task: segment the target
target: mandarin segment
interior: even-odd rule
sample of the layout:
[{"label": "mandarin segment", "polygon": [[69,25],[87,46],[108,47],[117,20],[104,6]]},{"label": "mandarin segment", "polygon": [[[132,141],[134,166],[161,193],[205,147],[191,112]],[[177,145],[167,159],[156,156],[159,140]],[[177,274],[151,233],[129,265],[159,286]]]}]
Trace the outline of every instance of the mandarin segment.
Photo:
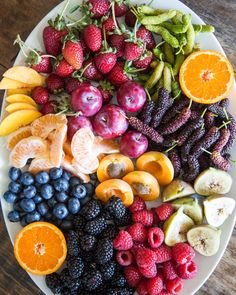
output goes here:
[{"label": "mandarin segment", "polygon": [[104,139],[99,136],[96,136],[94,142],[93,149],[95,154],[99,156],[101,154],[108,154],[119,153],[119,146],[114,140],[108,139]]},{"label": "mandarin segment", "polygon": [[53,163],[51,162],[49,153],[47,153],[37,158],[36,158],[32,160],[28,170],[33,174],[35,174],[41,171],[48,171],[52,168],[55,167]]},{"label": "mandarin segment", "polygon": [[22,127],[17,130],[9,135],[8,134],[7,141],[7,148],[8,150],[12,150],[18,142],[25,138],[26,138],[32,135],[31,131],[31,127],[29,126],[24,126],[26,127]]},{"label": "mandarin segment", "polygon": [[95,139],[95,137],[93,133],[90,128],[81,128],[75,133],[72,139],[71,146],[72,154],[76,160],[80,161],[79,160],[92,151],[92,147]]},{"label": "mandarin segment", "polygon": [[6,97],[6,101],[9,103],[27,103],[32,105],[36,107],[37,107],[37,105],[33,99],[29,96],[24,94],[13,94],[11,95]]},{"label": "mandarin segment", "polygon": [[51,162],[55,167],[59,167],[61,165],[62,159],[64,154],[63,149],[64,142],[66,141],[67,129],[67,125],[62,124],[60,125],[59,125],[53,134],[51,139],[50,150],[50,158]]},{"label": "mandarin segment", "polygon": [[12,113],[19,110],[33,110],[37,111],[37,108],[34,106],[30,104],[26,103],[11,103],[13,104],[9,104],[5,109],[8,113]]}]

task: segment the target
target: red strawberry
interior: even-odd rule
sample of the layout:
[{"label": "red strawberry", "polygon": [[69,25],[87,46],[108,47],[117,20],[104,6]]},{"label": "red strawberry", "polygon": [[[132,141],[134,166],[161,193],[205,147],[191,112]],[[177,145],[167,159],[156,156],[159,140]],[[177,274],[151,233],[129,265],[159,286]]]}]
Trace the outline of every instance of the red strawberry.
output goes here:
[{"label": "red strawberry", "polygon": [[146,48],[150,50],[152,50],[156,45],[155,39],[154,38],[152,32],[146,29],[145,26],[142,25],[137,31],[136,35],[139,39],[143,40],[146,45]]},{"label": "red strawberry", "polygon": [[106,74],[110,72],[115,65],[117,60],[116,54],[112,52],[104,51],[102,52],[101,52],[96,55],[95,55],[94,59],[96,66],[98,69],[102,74]]},{"label": "red strawberry", "polygon": [[33,89],[32,93],[32,97],[35,101],[38,104],[43,105],[47,103],[49,99],[49,93],[48,89],[47,89],[43,87],[37,87]]},{"label": "red strawberry", "polygon": [[74,69],[65,59],[59,59],[57,63],[55,64],[54,68],[55,72],[58,76],[63,77],[63,78],[68,77],[73,73]]},{"label": "red strawberry", "polygon": [[82,82],[75,78],[69,78],[66,82],[66,90],[68,93],[72,93],[75,90],[80,86],[86,84],[90,84],[86,82]]},{"label": "red strawberry", "polygon": [[116,49],[116,54],[117,58],[122,57],[124,55],[125,45],[125,40],[126,38],[124,34],[120,35],[121,34],[114,34],[110,36],[109,41],[110,46]]},{"label": "red strawberry", "polygon": [[157,275],[157,276],[148,280],[147,285],[148,294],[151,295],[159,295],[160,291],[161,292],[163,288],[163,279],[161,275]]},{"label": "red strawberry", "polygon": [[132,204],[129,208],[129,209],[132,213],[144,210],[145,208],[146,210],[146,204],[144,200],[138,196],[134,196],[134,200]]},{"label": "red strawberry", "polygon": [[74,69],[78,70],[81,68],[83,61],[83,50],[81,45],[79,41],[72,39],[67,41],[66,42],[62,50],[62,54],[64,58]]},{"label": "red strawberry", "polygon": [[116,17],[120,17],[125,15],[129,8],[128,7],[124,2],[123,0],[116,0],[115,7],[115,15]]},{"label": "red strawberry", "polygon": [[125,46],[124,55],[125,59],[128,61],[132,61],[137,59],[142,55],[143,51],[143,46],[140,45],[136,43],[132,42],[126,42]]},{"label": "red strawberry", "polygon": [[136,68],[147,69],[148,69],[152,61],[153,57],[153,55],[151,51],[148,51],[141,55],[141,57],[139,59],[134,61],[133,64]]},{"label": "red strawberry", "polygon": [[47,103],[43,105],[42,109],[39,111],[44,115],[52,113],[55,113],[56,111],[56,107],[54,103],[50,101],[48,102]]},{"label": "red strawberry", "polygon": [[90,58],[84,62],[83,67],[85,69],[83,73],[83,77],[87,79],[92,80],[98,81],[102,79],[103,77],[101,73],[100,73],[96,67],[95,63],[93,58]]},{"label": "red strawberry", "polygon": [[141,274],[139,270],[136,266],[129,266],[124,268],[124,274],[127,281],[128,285],[132,287],[136,287],[140,281],[142,277]]},{"label": "red strawberry", "polygon": [[119,86],[130,80],[130,77],[128,75],[126,70],[124,66],[124,63],[120,62],[118,62],[113,68],[111,71],[108,76],[108,80],[115,86]]},{"label": "red strawberry", "polygon": [[109,16],[103,23],[102,26],[105,30],[106,34],[111,33],[109,32],[113,32],[116,27],[114,22],[113,17]]},{"label": "red strawberry", "polygon": [[110,6],[110,2],[107,0],[88,0],[89,7],[92,15],[92,18],[99,18],[107,14],[109,10]]},{"label": "red strawberry", "polygon": [[100,86],[98,86],[98,90],[99,89],[101,93],[103,98],[103,102],[104,104],[109,103],[113,96],[114,92],[114,87],[107,81],[100,81]]},{"label": "red strawberry", "polygon": [[136,289],[136,291],[137,291],[139,295],[148,295],[147,286],[147,281],[146,279],[142,279],[139,283]]},{"label": "red strawberry", "polygon": [[28,66],[40,73],[44,73],[48,74],[52,72],[52,68],[51,57],[48,56],[42,53],[35,50],[36,51],[31,51],[25,61]]},{"label": "red strawberry", "polygon": [[83,50],[83,54],[85,55],[90,53],[90,50],[87,46],[83,37],[82,35],[80,40],[81,46]]},{"label": "red strawberry", "polygon": [[128,250],[132,248],[133,244],[133,243],[132,239],[130,235],[127,231],[123,230],[121,230],[114,240],[113,243],[113,247],[117,250]]},{"label": "red strawberry", "polygon": [[92,24],[91,24],[87,26],[86,26],[83,32],[83,35],[86,46],[93,52],[99,51],[101,49],[102,45],[102,35],[101,31],[96,25]]},{"label": "red strawberry", "polygon": [[63,90],[65,86],[64,79],[55,74],[50,74],[52,75],[49,75],[46,81],[47,87],[51,93],[57,94],[58,93],[62,91],[63,91]]},{"label": "red strawberry", "polygon": [[136,17],[131,10],[128,10],[125,15],[125,21],[126,25],[130,27],[134,27],[136,21]]}]

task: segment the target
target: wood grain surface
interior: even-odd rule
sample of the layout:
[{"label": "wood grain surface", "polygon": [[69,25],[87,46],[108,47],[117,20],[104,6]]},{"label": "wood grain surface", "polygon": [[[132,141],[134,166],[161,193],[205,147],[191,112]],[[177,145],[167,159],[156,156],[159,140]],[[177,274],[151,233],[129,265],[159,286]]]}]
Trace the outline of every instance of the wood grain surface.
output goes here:
[{"label": "wood grain surface", "polygon": [[[18,51],[18,47],[12,45],[17,33],[19,33],[24,40],[35,26],[56,4],[61,2],[57,0],[1,0],[0,19],[0,75],[11,65],[15,58]],[[196,12],[206,22],[213,24],[216,28],[216,35],[236,69],[236,35],[235,31],[236,17],[236,0],[227,0],[223,1],[219,0],[194,0],[187,0],[183,1]],[[13,254],[13,249],[5,227],[1,213],[0,216],[0,235],[1,239],[0,254],[0,295],[23,295],[42,294],[29,277],[17,264]],[[236,258],[235,254],[236,248],[236,229],[234,232],[223,258],[210,278],[200,290],[195,294],[200,295],[232,295],[236,294]]]}]

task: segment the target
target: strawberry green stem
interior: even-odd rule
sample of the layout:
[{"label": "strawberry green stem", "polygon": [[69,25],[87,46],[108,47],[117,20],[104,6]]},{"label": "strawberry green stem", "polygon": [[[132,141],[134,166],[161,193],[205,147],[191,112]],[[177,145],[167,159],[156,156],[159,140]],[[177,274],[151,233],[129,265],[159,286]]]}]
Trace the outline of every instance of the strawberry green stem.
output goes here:
[{"label": "strawberry green stem", "polygon": [[83,16],[83,17],[78,20],[76,20],[76,21],[72,19],[72,18],[67,16],[67,18],[71,19],[72,20],[74,21],[72,23],[68,23],[67,26],[67,27],[71,27],[79,23],[86,18],[86,15]]},{"label": "strawberry green stem", "polygon": [[115,11],[115,4],[114,0],[111,4],[112,10],[112,16],[114,24],[118,32],[121,33],[116,20]]},{"label": "strawberry green stem", "polygon": [[67,0],[67,1],[60,15],[59,20],[60,21],[64,15],[66,10],[67,9],[70,2],[70,0]]},{"label": "strawberry green stem", "polygon": [[135,23],[134,30],[134,38],[136,41],[137,37],[136,35],[137,33],[138,20],[138,18]]},{"label": "strawberry green stem", "polygon": [[107,44],[106,35],[105,26],[103,26],[103,30],[104,40],[104,48],[106,52],[107,50]]}]

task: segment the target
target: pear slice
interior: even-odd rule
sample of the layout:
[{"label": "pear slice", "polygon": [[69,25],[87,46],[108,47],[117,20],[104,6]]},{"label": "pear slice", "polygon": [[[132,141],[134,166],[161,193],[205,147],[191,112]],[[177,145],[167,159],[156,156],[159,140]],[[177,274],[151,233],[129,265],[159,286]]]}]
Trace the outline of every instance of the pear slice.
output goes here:
[{"label": "pear slice", "polygon": [[225,221],[232,213],[235,207],[235,200],[231,198],[227,197],[224,197],[220,195],[219,195],[209,197],[203,202],[204,206],[204,211],[207,221],[211,226],[218,227],[222,225]]},{"label": "pear slice", "polygon": [[196,179],[194,183],[194,188],[197,193],[204,196],[209,196],[215,194],[225,194],[229,192],[231,188],[232,184],[232,179],[230,175],[226,172],[222,170],[216,169],[212,167],[202,172]]},{"label": "pear slice", "polygon": [[188,196],[195,193],[195,191],[191,185],[181,180],[177,179],[174,179],[169,185],[164,188],[162,196],[163,200],[163,202],[171,201],[172,200],[183,197]]},{"label": "pear slice", "polygon": [[186,235],[189,229],[193,227],[194,225],[194,221],[189,217],[185,214],[183,212],[183,208],[181,207],[178,211],[171,215],[165,222],[163,226],[163,228],[165,236],[165,242],[168,246],[172,246],[178,243],[187,241],[187,239]]},{"label": "pear slice", "polygon": [[213,227],[209,225],[202,225],[194,227],[188,231],[187,235],[187,239],[189,243],[196,251],[205,256],[212,256],[216,254],[219,248],[220,244],[220,242],[221,230]]},{"label": "pear slice", "polygon": [[194,223],[198,225],[203,223],[203,217],[204,219],[203,213],[203,209],[201,205],[199,205],[198,200],[194,198],[190,197],[187,197],[183,198],[173,201],[172,204],[175,209],[180,209],[178,208],[183,207],[183,212],[187,215],[192,219],[193,219]]}]

